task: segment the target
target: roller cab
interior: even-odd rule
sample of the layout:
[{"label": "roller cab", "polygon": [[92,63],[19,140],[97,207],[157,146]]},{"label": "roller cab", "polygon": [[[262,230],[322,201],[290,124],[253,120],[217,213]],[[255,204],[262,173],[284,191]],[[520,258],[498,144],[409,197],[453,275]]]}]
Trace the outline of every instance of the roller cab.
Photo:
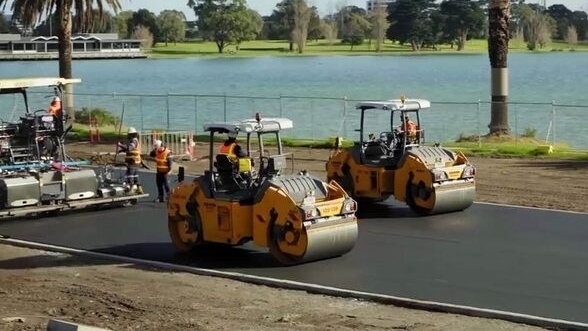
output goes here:
[{"label": "roller cab", "polygon": [[[475,195],[475,168],[463,154],[438,145],[432,146],[424,145],[425,130],[421,128],[419,111],[430,107],[430,101],[423,99],[408,99],[402,97],[396,100],[359,102],[355,107],[361,111],[360,130],[360,139],[348,148],[341,148],[340,143],[336,145],[326,164],[327,180],[333,180],[340,184],[350,195],[364,206],[371,202],[386,200],[392,196],[397,200],[407,204],[412,210],[420,215],[428,215],[465,210],[473,203]],[[364,136],[366,117],[371,114],[378,116],[383,112],[390,112],[390,129],[379,134],[370,134],[367,141]],[[394,120],[399,115],[401,121],[396,125]]]},{"label": "roller cab", "polygon": [[[358,234],[356,212],[357,204],[337,182],[328,183],[303,171],[296,174],[285,174],[288,154],[283,152],[280,131],[292,127],[292,121],[285,118],[273,118],[263,119],[257,114],[255,119],[232,123],[216,123],[205,125],[204,130],[210,132],[210,147],[211,161],[207,171],[190,182],[184,182],[182,169],[182,180],[173,190],[168,203],[168,224],[171,240],[180,251],[188,251],[201,244],[216,243],[238,246],[251,241],[258,246],[268,248],[271,255],[282,265],[293,265],[337,256],[347,253],[354,247]],[[214,133],[229,134],[243,133],[246,139],[246,156],[236,160],[214,151]],[[266,134],[272,135],[277,145],[277,154],[268,156],[263,139]],[[256,138],[257,146],[253,147],[252,138]],[[255,150],[259,151],[258,157],[254,157]]]}]

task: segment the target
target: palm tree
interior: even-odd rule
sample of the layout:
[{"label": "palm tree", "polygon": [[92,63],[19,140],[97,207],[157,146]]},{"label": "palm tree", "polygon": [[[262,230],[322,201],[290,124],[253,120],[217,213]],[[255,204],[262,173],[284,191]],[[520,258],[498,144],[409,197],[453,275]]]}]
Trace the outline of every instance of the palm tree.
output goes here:
[{"label": "palm tree", "polygon": [[490,129],[490,134],[508,134],[509,130],[508,125],[508,106],[507,102],[508,90],[508,76],[507,61],[509,38],[509,30],[510,0],[490,0],[488,8],[489,27],[488,46],[488,51],[491,68],[491,91],[492,99]]},{"label": "palm tree", "polygon": [[[79,27],[87,26],[92,24],[95,18],[94,11],[94,5],[96,5],[100,20],[104,20],[104,5],[106,5],[114,10],[115,14],[122,8],[118,0],[13,0],[11,8],[13,14],[13,18],[18,18],[24,25],[29,27],[40,22],[43,16],[48,17],[54,10],[59,23],[57,35],[59,42],[58,50],[59,58],[59,76],[63,78],[72,78],[72,44],[71,40],[72,30],[72,10],[76,13],[75,18]],[[73,85],[67,85],[65,91],[64,109],[70,121],[75,120],[73,105]],[[1,11],[4,11],[7,4],[10,0],[0,0]]]}]

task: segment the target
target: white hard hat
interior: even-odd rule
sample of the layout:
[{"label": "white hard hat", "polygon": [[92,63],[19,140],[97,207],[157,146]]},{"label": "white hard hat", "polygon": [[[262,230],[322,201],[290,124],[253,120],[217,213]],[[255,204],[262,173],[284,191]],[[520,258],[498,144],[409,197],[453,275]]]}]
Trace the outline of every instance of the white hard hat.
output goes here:
[{"label": "white hard hat", "polygon": [[129,134],[133,133],[137,133],[136,129],[133,127],[129,127],[128,132]]},{"label": "white hard hat", "polygon": [[228,135],[229,138],[235,138],[237,137],[237,133],[235,132],[229,132]]},{"label": "white hard hat", "polygon": [[162,143],[162,141],[160,140],[155,140],[154,145],[154,147],[158,148],[161,147]]},{"label": "white hard hat", "polygon": [[52,102],[61,102],[60,98],[58,96],[54,96],[54,99],[53,97]]}]

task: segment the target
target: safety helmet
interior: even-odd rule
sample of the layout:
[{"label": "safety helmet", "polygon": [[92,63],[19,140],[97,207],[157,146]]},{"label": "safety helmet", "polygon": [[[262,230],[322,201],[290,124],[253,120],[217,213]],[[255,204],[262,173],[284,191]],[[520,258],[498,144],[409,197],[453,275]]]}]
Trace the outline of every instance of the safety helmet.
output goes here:
[{"label": "safety helmet", "polygon": [[235,138],[237,137],[237,133],[235,132],[229,132],[228,135],[229,138]]},{"label": "safety helmet", "polygon": [[53,100],[52,98],[52,103],[61,102],[60,98],[58,96],[54,96]]},{"label": "safety helmet", "polygon": [[133,127],[129,127],[128,131],[128,135],[129,134],[137,133],[136,129]]},{"label": "safety helmet", "polygon": [[155,148],[160,148],[162,145],[162,141],[160,140],[155,140],[154,145]]}]

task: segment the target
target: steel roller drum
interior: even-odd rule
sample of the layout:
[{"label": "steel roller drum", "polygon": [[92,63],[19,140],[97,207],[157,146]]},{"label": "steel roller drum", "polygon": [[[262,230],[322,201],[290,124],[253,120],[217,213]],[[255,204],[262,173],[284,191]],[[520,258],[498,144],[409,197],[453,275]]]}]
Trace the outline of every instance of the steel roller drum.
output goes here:
[{"label": "steel roller drum", "polygon": [[434,186],[434,192],[435,204],[428,214],[430,215],[463,210],[472,205],[474,201],[476,193],[475,185],[474,181],[460,181],[458,182],[451,182]]},{"label": "steel roller drum", "polygon": [[313,224],[305,223],[304,235],[307,237],[306,242],[307,243],[304,255],[295,257],[283,254],[277,247],[270,247],[270,251],[274,257],[286,265],[299,264],[330,258],[342,255],[350,251],[355,246],[358,236],[358,229],[357,218],[354,216],[340,217],[323,221]]}]

